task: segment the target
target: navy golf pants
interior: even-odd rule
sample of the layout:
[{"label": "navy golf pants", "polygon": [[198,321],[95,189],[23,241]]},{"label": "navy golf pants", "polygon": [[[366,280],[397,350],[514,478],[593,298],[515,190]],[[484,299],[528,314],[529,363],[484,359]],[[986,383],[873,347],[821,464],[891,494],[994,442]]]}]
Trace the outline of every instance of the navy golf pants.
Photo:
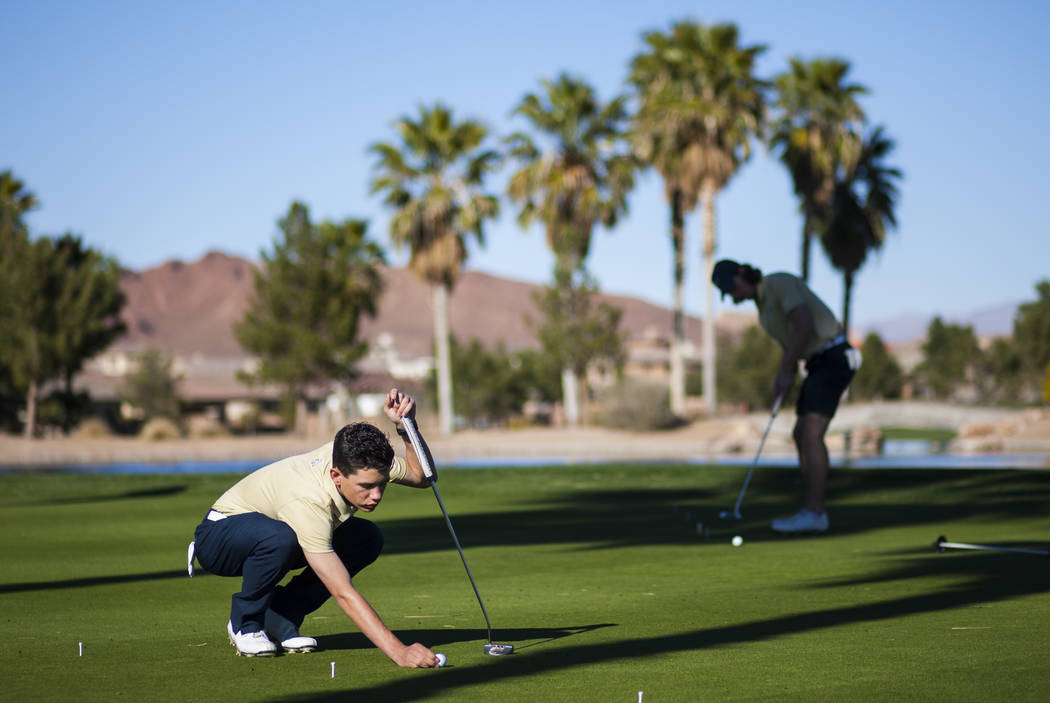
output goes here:
[{"label": "navy golf pants", "polygon": [[[221,576],[242,577],[242,590],[232,596],[230,619],[233,630],[245,633],[266,630],[279,641],[296,636],[305,616],[319,608],[331,594],[307,563],[294,531],[288,524],[257,513],[246,513],[215,521],[204,519],[195,531],[196,558],[205,570]],[[350,517],[333,532],[333,548],[352,577],[377,559],[383,548],[383,535],[376,525],[364,519]],[[307,567],[283,586],[278,585],[289,571]]]}]

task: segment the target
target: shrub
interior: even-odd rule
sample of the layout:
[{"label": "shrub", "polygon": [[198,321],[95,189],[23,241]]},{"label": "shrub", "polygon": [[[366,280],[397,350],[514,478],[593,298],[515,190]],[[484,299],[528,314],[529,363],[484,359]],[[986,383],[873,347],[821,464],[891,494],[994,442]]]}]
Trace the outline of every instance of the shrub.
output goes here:
[{"label": "shrub", "polygon": [[206,438],[225,437],[230,435],[229,430],[220,422],[216,419],[205,415],[193,415],[186,420],[187,430],[187,435],[191,438],[203,439]]},{"label": "shrub", "polygon": [[669,389],[666,385],[634,382],[623,382],[599,394],[598,405],[594,418],[596,424],[610,428],[643,431],[666,429],[676,426],[681,422],[670,409]]},{"label": "shrub", "polygon": [[157,417],[146,422],[140,430],[139,435],[140,439],[148,441],[161,441],[181,438],[182,434],[180,429],[175,422],[167,418],[161,417]]},{"label": "shrub", "polygon": [[107,423],[100,418],[94,417],[90,417],[80,423],[73,434],[74,437],[81,439],[98,439],[107,438],[113,436],[113,432]]}]

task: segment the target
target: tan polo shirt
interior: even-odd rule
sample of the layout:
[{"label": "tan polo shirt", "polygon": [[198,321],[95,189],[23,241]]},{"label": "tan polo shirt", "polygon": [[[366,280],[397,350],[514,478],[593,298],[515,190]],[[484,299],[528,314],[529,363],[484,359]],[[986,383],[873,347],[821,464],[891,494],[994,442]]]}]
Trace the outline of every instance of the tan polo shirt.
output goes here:
[{"label": "tan polo shirt", "polygon": [[788,273],[778,272],[763,277],[757,288],[757,304],[760,324],[784,349],[789,345],[792,329],[789,313],[802,304],[811,312],[814,323],[814,333],[804,349],[803,358],[807,359],[824,348],[827,344],[842,334],[843,330],[834,315],[822,300],[816,296],[800,278]]},{"label": "tan polo shirt", "polygon": [[[338,493],[331,477],[333,441],[308,453],[286,458],[263,467],[247,475],[218,498],[212,509],[229,516],[254,512],[287,523],[296,534],[300,545],[305,552],[320,553],[333,551],[332,532],[357,510]],[[390,469],[390,480],[394,481],[405,477],[407,468],[404,459],[396,456]]]}]

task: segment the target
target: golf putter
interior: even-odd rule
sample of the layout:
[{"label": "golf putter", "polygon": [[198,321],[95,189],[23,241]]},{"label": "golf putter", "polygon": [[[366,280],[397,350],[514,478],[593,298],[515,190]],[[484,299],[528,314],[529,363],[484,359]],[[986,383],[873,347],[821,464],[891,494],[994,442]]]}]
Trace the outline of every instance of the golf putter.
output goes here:
[{"label": "golf putter", "polygon": [[718,517],[725,519],[731,518],[738,520],[743,518],[739,510],[753,472],[755,468],[767,437],[780,407],[783,396],[778,396],[775,400],[772,409],[771,416],[761,440],[757,451],[732,512],[726,511],[722,511]]},{"label": "golf putter", "polygon": [[490,620],[458,539],[436,484],[437,480],[432,467],[413,419],[407,416],[402,418],[402,424],[406,432],[426,478],[431,480],[431,487],[467,574],[485,620],[487,628],[487,641],[483,648],[485,655],[498,656],[513,653],[514,644],[492,642],[492,630]]}]

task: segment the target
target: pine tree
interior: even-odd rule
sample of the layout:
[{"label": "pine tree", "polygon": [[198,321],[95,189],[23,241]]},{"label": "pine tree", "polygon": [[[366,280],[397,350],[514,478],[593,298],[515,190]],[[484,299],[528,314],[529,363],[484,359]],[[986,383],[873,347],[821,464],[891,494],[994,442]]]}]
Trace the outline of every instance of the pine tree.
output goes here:
[{"label": "pine tree", "polygon": [[262,267],[256,272],[254,298],[242,321],[235,328],[235,336],[246,350],[259,357],[260,363],[251,381],[276,383],[284,387],[288,397],[301,405],[310,384],[332,381],[347,383],[357,375],[353,367],[367,352],[367,343],[356,338],[362,315],[374,316],[382,284],[380,265],[385,261],[380,246],[366,238],[367,223],[361,220],[349,219],[339,223],[311,224],[308,207],[295,201],[279,223],[281,237],[275,240],[272,252],[262,252]]}]

